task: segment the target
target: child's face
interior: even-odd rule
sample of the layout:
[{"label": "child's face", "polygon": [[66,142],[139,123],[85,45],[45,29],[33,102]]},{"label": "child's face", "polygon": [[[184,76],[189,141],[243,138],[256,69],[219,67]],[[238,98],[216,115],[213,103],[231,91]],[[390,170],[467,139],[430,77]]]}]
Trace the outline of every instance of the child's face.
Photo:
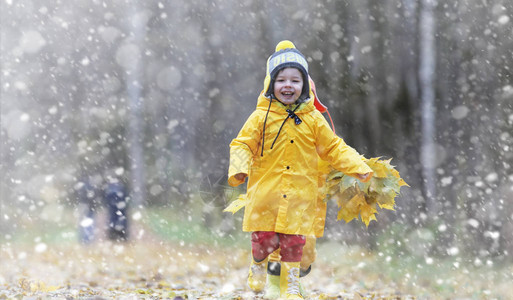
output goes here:
[{"label": "child's face", "polygon": [[277,99],[281,102],[286,105],[293,104],[300,96],[302,92],[303,84],[303,78],[301,72],[295,68],[290,67],[286,68],[278,72],[274,85],[274,94]]}]

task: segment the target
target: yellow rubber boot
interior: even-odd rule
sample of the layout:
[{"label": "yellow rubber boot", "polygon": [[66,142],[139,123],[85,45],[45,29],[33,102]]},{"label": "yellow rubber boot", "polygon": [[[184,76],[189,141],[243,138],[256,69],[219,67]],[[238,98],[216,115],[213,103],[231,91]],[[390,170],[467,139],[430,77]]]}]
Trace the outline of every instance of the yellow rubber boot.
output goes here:
[{"label": "yellow rubber boot", "polygon": [[267,262],[268,262],[267,258],[260,262],[257,262],[252,258],[251,264],[249,269],[249,273],[247,282],[250,289],[256,292],[261,292],[264,288],[266,283],[267,267]]},{"label": "yellow rubber boot", "polygon": [[265,299],[278,299],[280,296],[280,262],[275,260],[277,258],[270,254],[267,271],[267,277],[264,296],[262,297]]},{"label": "yellow rubber boot", "polygon": [[264,296],[262,297],[265,299],[272,299],[270,300],[278,299],[280,296],[280,277],[279,275],[275,275],[267,274],[267,279]]},{"label": "yellow rubber boot", "polygon": [[281,299],[304,299],[300,292],[300,283],[299,279],[300,271],[300,262],[281,262],[280,283],[280,287]]}]

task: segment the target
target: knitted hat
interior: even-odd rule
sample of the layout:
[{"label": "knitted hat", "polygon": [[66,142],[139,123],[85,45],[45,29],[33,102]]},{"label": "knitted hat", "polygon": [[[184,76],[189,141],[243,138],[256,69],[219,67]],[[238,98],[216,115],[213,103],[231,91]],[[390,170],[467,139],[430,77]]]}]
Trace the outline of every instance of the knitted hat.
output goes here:
[{"label": "knitted hat", "polygon": [[303,79],[303,86],[301,94],[297,101],[301,102],[309,98],[310,88],[309,84],[308,67],[307,61],[303,55],[295,46],[291,41],[283,40],[277,44],[274,55],[273,53],[267,61],[266,77],[264,81],[264,86],[265,96],[268,97],[272,95],[274,91],[274,84],[278,72],[285,68],[290,67],[296,68],[301,72]]}]

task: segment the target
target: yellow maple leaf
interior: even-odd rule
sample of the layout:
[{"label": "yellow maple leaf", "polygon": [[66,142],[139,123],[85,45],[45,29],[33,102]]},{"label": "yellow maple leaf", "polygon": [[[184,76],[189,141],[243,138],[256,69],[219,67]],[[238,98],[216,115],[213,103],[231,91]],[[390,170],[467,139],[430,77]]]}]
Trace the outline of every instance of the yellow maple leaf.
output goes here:
[{"label": "yellow maple leaf", "polygon": [[388,176],[388,168],[384,161],[380,161],[379,157],[373,158],[372,158],[364,162],[373,170],[373,177],[380,178],[384,178]]},{"label": "yellow maple leaf", "polygon": [[371,220],[373,220],[377,221],[375,215],[376,212],[377,214],[377,211],[374,206],[375,205],[368,205],[366,202],[365,204],[361,206],[360,212],[360,216],[362,220],[368,228],[368,226]]},{"label": "yellow maple leaf", "polygon": [[356,187],[352,187],[347,189],[342,192],[335,195],[334,199],[336,199],[336,201],[339,207],[344,207],[353,197],[359,193],[358,188]]},{"label": "yellow maple leaf", "polygon": [[32,293],[39,292],[51,292],[60,289],[60,286],[47,286],[44,282],[39,280],[40,281],[31,282],[30,285],[30,290]]},{"label": "yellow maple leaf", "polygon": [[395,200],[394,200],[396,195],[394,191],[389,191],[388,193],[384,193],[376,196],[377,202],[380,208],[382,208],[390,210],[395,210],[394,208],[395,204]]},{"label": "yellow maple leaf", "polygon": [[344,219],[347,223],[356,218],[358,218],[360,211],[362,205],[366,205],[365,194],[360,191],[354,195],[351,199],[344,204],[342,204],[337,216],[337,220]]},{"label": "yellow maple leaf", "polygon": [[393,167],[390,171],[394,177],[395,177],[399,179],[399,186],[405,186],[409,187],[409,185],[400,177],[400,173],[395,169]]},{"label": "yellow maple leaf", "polygon": [[230,203],[228,207],[227,207],[222,211],[227,212],[232,212],[232,214],[234,214],[242,208],[245,207],[248,201],[246,194],[240,194],[238,198]]},{"label": "yellow maple leaf", "polygon": [[347,223],[348,223],[354,219],[356,219],[358,216],[359,215],[349,212],[341,207],[337,215],[337,220],[342,220],[342,219]]}]

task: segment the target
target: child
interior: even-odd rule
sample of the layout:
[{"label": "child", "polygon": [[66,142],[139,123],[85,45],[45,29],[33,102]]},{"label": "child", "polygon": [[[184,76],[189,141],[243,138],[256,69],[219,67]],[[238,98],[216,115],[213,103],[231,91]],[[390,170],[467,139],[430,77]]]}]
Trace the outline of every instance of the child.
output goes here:
[{"label": "child", "polygon": [[[317,212],[318,216],[316,225],[312,228],[313,232],[306,237],[306,241],[303,249],[303,253],[300,265],[300,279],[310,273],[312,265],[316,258],[316,236],[322,235],[324,231],[327,203],[325,202],[326,192],[326,182],[328,173],[332,170],[328,162],[318,159],[318,183]],[[280,295],[280,288],[279,284],[280,278],[281,265],[280,248],[269,255],[268,259],[267,274],[265,288],[264,299],[277,299]],[[313,98],[314,106],[322,113],[327,113],[331,122],[331,117],[325,105],[320,100],[317,95],[314,81],[310,78],[309,80],[311,92],[311,99]],[[300,283],[300,293],[304,298],[306,293]],[[334,132],[334,126],[332,122],[332,128]]]},{"label": "child", "polygon": [[299,290],[299,270],[305,236],[313,232],[320,216],[318,201],[318,158],[329,162],[334,168],[367,182],[372,176],[372,171],[362,160],[359,154],[333,133],[325,119],[310,100],[311,91],[308,79],[308,65],[306,60],[290,41],[282,41],[277,45],[275,53],[269,57],[263,91],[259,96],[256,110],[252,113],[237,136],[230,145],[229,185],[236,186],[243,183],[248,176],[247,196],[249,200],[245,208],[243,223],[243,231],[251,232],[252,253],[253,257],[249,271],[248,284],[254,290],[258,291],[264,289],[268,255],[280,247],[281,258],[280,287],[281,296],[290,299],[302,299]]}]

